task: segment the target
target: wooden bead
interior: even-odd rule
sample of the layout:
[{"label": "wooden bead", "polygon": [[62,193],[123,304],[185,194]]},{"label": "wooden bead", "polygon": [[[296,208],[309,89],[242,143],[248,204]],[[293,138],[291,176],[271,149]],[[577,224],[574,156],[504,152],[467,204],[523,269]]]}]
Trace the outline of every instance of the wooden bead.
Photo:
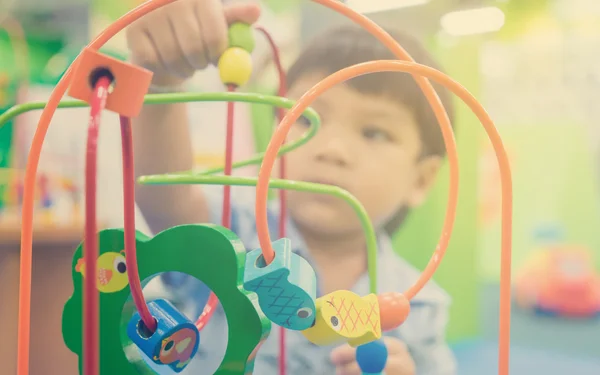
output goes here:
[{"label": "wooden bead", "polygon": [[370,294],[362,298],[351,291],[340,290],[316,299],[316,318],[314,326],[302,332],[307,339],[315,344],[324,346],[334,344],[340,344],[346,342],[354,347],[381,338],[381,331],[379,309],[379,303],[376,294]]},{"label": "wooden bead", "polygon": [[127,327],[128,336],[140,349],[146,356],[159,365],[167,365],[175,372],[182,372],[197,352],[200,340],[199,332],[195,325],[184,315],[177,310],[171,303],[163,299],[158,299],[147,304],[151,314],[157,322],[157,327],[154,333],[149,332],[137,312],[132,316]]},{"label": "wooden bead", "polygon": [[399,327],[407,318],[410,312],[410,302],[402,293],[394,292],[387,293],[379,294],[378,299],[380,308],[381,326],[383,331],[388,331]]},{"label": "wooden bead", "polygon": [[244,283],[244,288],[257,294],[260,307],[265,315],[274,323],[287,329],[296,330],[303,330],[309,328],[315,319],[316,277],[313,267],[303,258],[292,252],[289,239],[281,239],[272,243],[276,255],[270,265],[266,265],[260,248],[247,254]]},{"label": "wooden bead", "polygon": [[253,68],[252,59],[250,53],[243,49],[238,47],[233,47],[227,49],[222,55],[219,60],[218,65],[221,80],[224,84],[228,85],[243,86],[248,82],[251,76]]},{"label": "wooden bead", "polygon": [[229,47],[236,47],[241,48],[250,53],[252,53],[255,47],[255,41],[251,26],[245,23],[238,22],[231,25],[228,30],[229,43]]},{"label": "wooden bead", "polygon": [[363,375],[370,374],[370,375],[381,374],[385,368],[388,356],[387,348],[382,339],[374,341],[358,346],[356,350],[356,360]]}]

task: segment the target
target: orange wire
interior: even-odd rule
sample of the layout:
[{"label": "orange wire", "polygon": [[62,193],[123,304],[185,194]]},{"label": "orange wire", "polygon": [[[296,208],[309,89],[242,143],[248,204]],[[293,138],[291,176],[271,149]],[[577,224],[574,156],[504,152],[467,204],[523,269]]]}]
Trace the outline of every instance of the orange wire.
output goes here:
[{"label": "orange wire", "polygon": [[[263,27],[256,27],[257,30],[264,34],[271,48],[273,56],[273,60],[279,77],[279,86],[277,95],[283,97],[287,97],[287,80],[286,73],[282,64],[280,51],[271,34]],[[286,193],[286,189],[280,189],[279,194],[280,206],[279,210],[280,214],[279,219],[279,237],[282,238],[286,237],[287,208]],[[287,352],[286,349],[286,329],[283,327],[279,327],[279,375],[286,375]],[[280,179],[286,179],[286,160],[284,154],[280,158]],[[277,108],[277,121],[281,122],[285,114],[284,108]]]},{"label": "orange wire", "polygon": [[[508,375],[510,327],[510,277],[511,255],[512,225],[512,179],[507,155],[498,132],[488,114],[478,101],[461,85],[444,74],[434,69],[413,62],[393,61],[374,61],[353,66],[334,73],[316,85],[304,95],[288,113],[274,134],[271,143],[264,156],[262,167],[264,171],[259,178],[257,186],[257,197],[265,195],[268,191],[268,177],[277,156],[279,145],[291,127],[315,99],[334,86],[361,75],[385,71],[390,72],[406,72],[427,77],[445,86],[465,102],[479,119],[489,136],[497,155],[501,175],[502,195],[502,212],[501,275],[499,357],[499,375]],[[424,285],[433,275],[443,256],[445,248],[438,246],[431,260],[415,285],[409,291],[413,291],[419,285]],[[451,230],[446,222],[442,233],[449,234]],[[451,174],[451,183],[456,183],[459,175]],[[456,197],[451,196],[451,205],[456,206]],[[451,159],[451,163],[455,163],[456,159]]]}]

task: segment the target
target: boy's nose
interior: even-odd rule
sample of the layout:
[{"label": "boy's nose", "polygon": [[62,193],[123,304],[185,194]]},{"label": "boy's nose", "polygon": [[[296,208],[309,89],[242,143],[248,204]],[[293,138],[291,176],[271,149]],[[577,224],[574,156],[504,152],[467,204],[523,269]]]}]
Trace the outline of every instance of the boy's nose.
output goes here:
[{"label": "boy's nose", "polygon": [[349,165],[351,162],[352,156],[347,144],[346,145],[342,137],[333,136],[320,144],[316,154],[316,157],[318,161],[344,167]]}]

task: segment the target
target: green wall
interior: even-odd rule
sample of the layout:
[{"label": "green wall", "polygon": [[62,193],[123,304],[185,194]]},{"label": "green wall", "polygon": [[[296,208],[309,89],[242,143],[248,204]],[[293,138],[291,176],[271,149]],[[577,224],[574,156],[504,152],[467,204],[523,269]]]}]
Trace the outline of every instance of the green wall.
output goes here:
[{"label": "green wall", "polygon": [[[516,73],[504,79],[512,79],[511,90],[526,88],[537,82],[535,97],[524,99],[529,106],[515,109],[521,115],[500,119],[498,125],[511,158],[514,194],[513,239],[513,272],[518,272],[524,261],[540,246],[539,230],[558,229],[558,241],[567,245],[586,246],[595,256],[597,265],[600,269],[600,237],[597,230],[600,226],[600,188],[598,176],[598,156],[594,154],[588,127],[597,127],[595,117],[588,114],[589,106],[594,106],[594,99],[587,103],[585,97],[594,97],[582,88],[596,85],[594,55],[585,54],[596,49],[599,27],[597,14],[562,16],[553,10],[549,0],[533,0],[529,2],[510,2],[503,5],[508,23],[500,32],[492,36],[492,41],[503,48],[508,60],[516,66]],[[483,282],[495,284],[499,281],[498,245],[500,240],[500,223],[497,217],[495,222],[481,226],[479,235],[480,272]],[[538,41],[541,34],[546,37],[545,42],[554,47],[550,54]],[[517,59],[515,55],[526,49],[530,54],[527,59]],[[571,107],[570,97],[574,97],[583,105]],[[560,81],[562,85],[548,84],[553,79]],[[579,75],[586,77],[584,85],[578,79]],[[545,111],[557,105],[560,111]],[[504,104],[502,111],[514,109]],[[500,95],[510,95],[499,89]],[[546,69],[529,68],[533,66]]]},{"label": "green wall", "polygon": [[[47,62],[51,56],[62,48],[62,43],[59,41],[45,41],[33,39],[28,39],[28,60],[30,68],[29,74],[32,82],[41,82],[45,79],[42,73]],[[6,73],[12,79],[7,91],[4,91],[8,93],[9,101],[6,105],[0,107],[0,113],[4,112],[15,104],[17,87],[18,83],[16,77],[19,77],[19,68],[16,64],[14,53],[9,36],[4,30],[0,29],[0,63],[0,73]],[[12,150],[11,146],[13,134],[13,120],[0,128],[0,169],[9,168],[11,165],[11,156]],[[5,180],[0,180],[0,209],[4,206],[4,202],[7,185]]]},{"label": "green wall", "polygon": [[[474,337],[479,333],[478,316],[477,255],[476,251],[477,241],[477,190],[476,181],[478,157],[478,146],[481,134],[479,122],[466,106],[456,99],[456,120],[454,125],[458,150],[460,175],[459,196],[454,229],[446,254],[433,279],[452,296],[451,315],[448,330],[448,340],[455,341]],[[424,269],[435,249],[441,234],[448,198],[449,175],[447,164],[442,171],[434,188],[425,204],[410,214],[405,225],[395,237],[395,245],[401,255],[419,269]],[[464,86],[476,96],[478,88],[478,42],[474,39],[466,39],[451,48],[436,47],[432,42],[432,48],[443,66],[446,73]]]}]

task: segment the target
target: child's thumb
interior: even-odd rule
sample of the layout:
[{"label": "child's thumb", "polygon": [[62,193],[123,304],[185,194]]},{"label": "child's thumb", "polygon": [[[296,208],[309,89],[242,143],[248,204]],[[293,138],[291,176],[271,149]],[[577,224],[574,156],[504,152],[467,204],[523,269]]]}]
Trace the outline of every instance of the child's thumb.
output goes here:
[{"label": "child's thumb", "polygon": [[249,24],[254,24],[258,20],[260,16],[261,10],[259,5],[255,3],[248,4],[236,4],[224,7],[225,18],[228,24],[232,24],[238,22]]}]

